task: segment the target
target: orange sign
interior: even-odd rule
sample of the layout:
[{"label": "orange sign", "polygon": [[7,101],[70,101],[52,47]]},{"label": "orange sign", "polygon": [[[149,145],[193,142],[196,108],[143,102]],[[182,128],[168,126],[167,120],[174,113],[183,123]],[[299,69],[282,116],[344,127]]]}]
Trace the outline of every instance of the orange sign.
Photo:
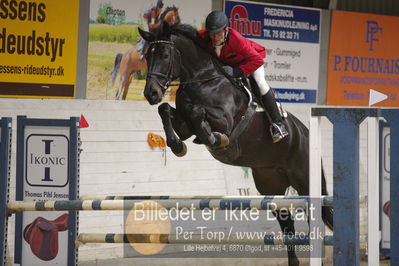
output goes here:
[{"label": "orange sign", "polygon": [[63,98],[67,99],[75,97],[78,38],[79,10],[79,0],[57,1],[50,0],[32,1],[19,0],[21,1],[0,1],[0,97]]},{"label": "orange sign", "polygon": [[[370,102],[374,106],[399,107],[399,55],[398,51],[399,37],[398,31],[399,25],[399,18],[397,17],[341,11],[334,11],[332,16],[328,65],[327,100],[327,105],[364,106],[368,106]],[[370,90],[372,96],[384,94],[380,99],[384,99],[374,104],[375,100],[370,100]]]}]

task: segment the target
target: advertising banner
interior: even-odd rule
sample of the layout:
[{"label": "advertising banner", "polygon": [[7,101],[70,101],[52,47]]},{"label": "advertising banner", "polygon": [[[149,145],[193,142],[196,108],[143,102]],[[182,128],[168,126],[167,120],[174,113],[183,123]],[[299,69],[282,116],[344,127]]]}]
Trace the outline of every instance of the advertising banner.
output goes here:
[{"label": "advertising banner", "polygon": [[306,103],[315,103],[318,86],[320,46],[320,9],[315,9],[239,1],[230,1],[225,1],[225,12],[229,20],[230,26],[240,32],[243,36],[256,42],[262,45],[266,48],[267,52],[264,65],[266,74],[266,79],[271,87],[275,90],[276,99],[281,102]]},{"label": "advertising banner", "polygon": [[[147,64],[140,50],[143,46],[147,48],[141,40],[137,28],[148,29],[159,26],[161,21],[166,21],[170,24],[184,23],[189,24],[198,29],[202,29],[207,15],[212,9],[212,0],[197,1],[193,0],[166,0],[160,1],[154,0],[150,1],[146,0],[91,0],[90,5],[89,43],[87,89],[87,99],[112,99],[145,100],[143,93],[145,83]],[[165,96],[165,100],[174,100],[177,87],[170,87]]]},{"label": "advertising banner", "polygon": [[[25,134],[26,140],[25,139],[26,151],[25,155],[26,175],[24,181],[24,196],[23,200],[27,201],[46,200],[69,200],[69,186],[68,163],[69,153],[68,149],[69,145],[69,128],[52,130],[47,128],[40,129],[26,128]],[[51,265],[57,264],[62,265],[67,261],[68,239],[68,211],[57,211],[55,212],[24,212],[23,217],[24,239],[22,247],[22,252],[23,256],[22,265],[45,265],[43,261],[51,261]],[[58,239],[57,243],[51,243],[52,249],[42,252],[35,252],[44,245],[40,241],[36,241],[34,238],[39,236],[35,231],[35,227],[37,223],[46,224],[50,227],[55,227],[54,234]],[[52,246],[59,246],[57,250]],[[45,130],[46,134],[41,133]]]},{"label": "advertising banner", "polygon": [[13,1],[0,1],[0,97],[34,97],[57,98],[73,98],[75,94],[78,35],[79,0],[59,1],[42,0],[38,1]]},{"label": "advertising banner", "polygon": [[[332,15],[328,69],[327,104],[332,105],[366,106],[370,105],[390,107],[399,107],[398,93],[399,87],[399,58],[397,55],[397,46],[399,39],[397,32],[399,25],[399,17],[339,11],[334,11]],[[374,97],[378,100],[369,99]]]},{"label": "advertising banner", "polygon": [[[77,199],[77,185],[78,181],[77,170],[77,139],[78,131],[77,126],[78,118],[73,118],[69,120],[29,119],[23,116],[18,116],[17,145],[17,177],[16,196],[17,200],[41,202],[46,201],[57,201]],[[15,263],[22,265],[74,265],[76,253],[74,243],[76,239],[77,221],[76,212],[60,211],[28,211],[16,214],[15,253]]]}]

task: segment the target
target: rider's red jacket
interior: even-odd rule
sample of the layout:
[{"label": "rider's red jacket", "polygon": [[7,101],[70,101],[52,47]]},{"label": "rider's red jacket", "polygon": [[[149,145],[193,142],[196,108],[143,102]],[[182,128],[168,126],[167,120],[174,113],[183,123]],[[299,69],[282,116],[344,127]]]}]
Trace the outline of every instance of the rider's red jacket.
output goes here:
[{"label": "rider's red jacket", "polygon": [[[229,27],[228,30],[228,34],[225,43],[222,48],[220,54],[219,59],[226,64],[235,67],[240,67],[245,76],[251,74],[261,66],[264,64],[263,58],[265,58],[266,54],[265,48],[257,43],[247,39],[244,37],[237,31]],[[217,56],[215,48],[212,43],[208,35],[207,30],[204,29],[197,32],[208,42],[208,46],[211,52],[216,56]]]}]

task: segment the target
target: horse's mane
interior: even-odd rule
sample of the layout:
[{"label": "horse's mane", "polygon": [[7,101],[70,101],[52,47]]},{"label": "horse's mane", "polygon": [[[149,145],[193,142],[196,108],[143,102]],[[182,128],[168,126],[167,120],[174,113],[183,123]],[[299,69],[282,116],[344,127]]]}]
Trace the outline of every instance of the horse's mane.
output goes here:
[{"label": "horse's mane", "polygon": [[197,31],[192,25],[186,24],[176,24],[171,26],[171,30],[172,34],[178,35],[182,35],[193,41],[198,46],[206,51],[208,51],[207,44],[205,40],[201,37]]},{"label": "horse's mane", "polygon": [[[171,26],[170,27],[170,33],[177,36],[182,36],[192,41],[198,47],[206,53],[210,58],[215,66],[217,70],[229,79],[232,84],[236,83],[234,79],[221,67],[225,64],[219,60],[216,56],[211,53],[208,47],[206,40],[202,37],[200,35],[196,29],[192,26],[188,24],[176,24]],[[157,40],[162,40],[163,38],[167,38],[163,32],[163,27],[161,26],[156,29],[155,34]]]},{"label": "horse's mane", "polygon": [[225,64],[218,59],[220,58],[218,58],[209,51],[208,45],[206,41],[198,32],[194,27],[188,24],[176,24],[171,26],[171,33],[175,35],[182,35],[191,40],[207,54],[209,55],[213,63],[218,70],[229,79],[232,84],[236,83],[232,77],[226,73],[226,71],[221,67]]}]

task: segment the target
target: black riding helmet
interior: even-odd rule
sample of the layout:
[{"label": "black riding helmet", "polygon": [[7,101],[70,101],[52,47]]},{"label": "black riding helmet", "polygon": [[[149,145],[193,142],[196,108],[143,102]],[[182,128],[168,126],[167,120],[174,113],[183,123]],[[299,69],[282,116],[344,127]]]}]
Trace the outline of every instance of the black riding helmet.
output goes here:
[{"label": "black riding helmet", "polygon": [[206,19],[205,26],[208,32],[211,33],[217,32],[221,30],[222,30],[228,26],[228,19],[224,12],[220,11],[212,11],[207,17]]},{"label": "black riding helmet", "polygon": [[163,0],[158,0],[156,6],[158,8],[163,8],[164,4],[163,5]]}]

